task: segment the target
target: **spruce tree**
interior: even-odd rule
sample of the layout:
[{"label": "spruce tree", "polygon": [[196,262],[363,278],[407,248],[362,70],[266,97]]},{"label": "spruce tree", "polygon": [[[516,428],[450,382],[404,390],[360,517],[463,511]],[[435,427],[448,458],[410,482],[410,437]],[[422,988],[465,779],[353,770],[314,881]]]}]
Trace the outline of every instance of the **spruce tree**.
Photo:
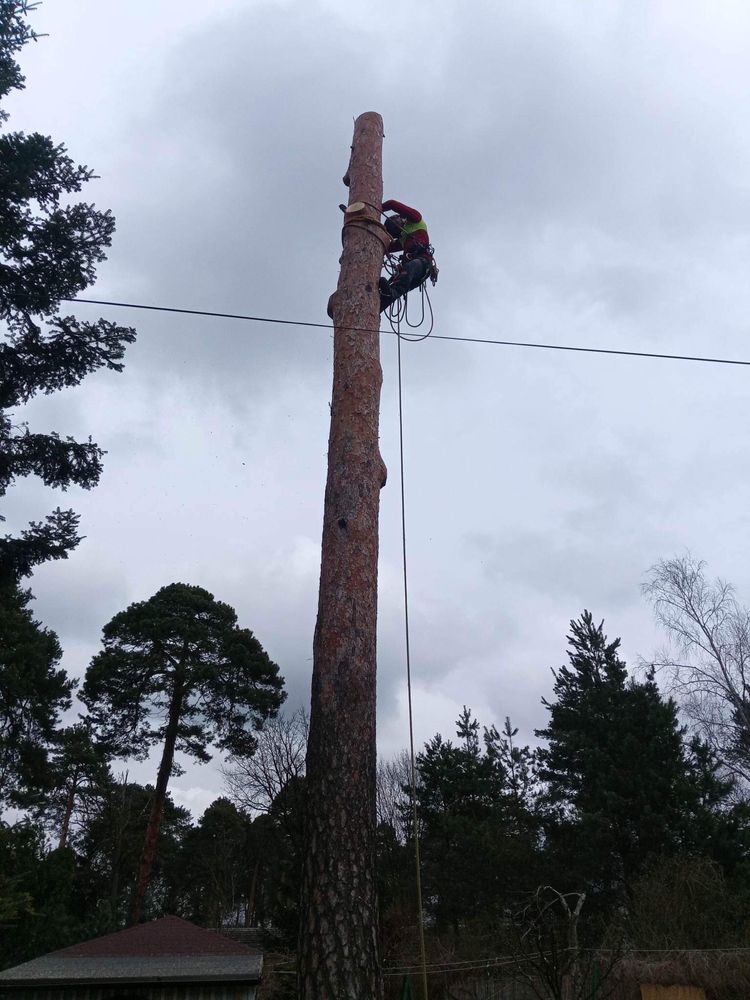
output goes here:
[{"label": "spruce tree", "polygon": [[619,656],[620,640],[607,641],[603,621],[597,625],[587,610],[579,620],[571,622],[569,664],[555,671],[554,701],[543,701],[550,714],[547,726],[536,734],[548,744],[539,750],[540,775],[545,784],[547,846],[576,888],[585,887],[612,902],[656,857],[672,855],[683,847],[694,825],[685,820],[702,807],[697,800],[697,779],[685,745],[674,701],[661,695],[652,672],[642,680],[628,679],[626,666]]}]

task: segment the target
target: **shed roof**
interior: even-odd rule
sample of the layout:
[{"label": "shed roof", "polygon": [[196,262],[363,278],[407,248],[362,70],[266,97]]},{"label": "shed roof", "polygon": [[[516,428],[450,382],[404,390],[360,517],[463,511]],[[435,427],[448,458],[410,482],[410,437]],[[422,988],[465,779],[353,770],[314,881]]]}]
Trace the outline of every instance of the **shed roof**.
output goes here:
[{"label": "shed roof", "polygon": [[262,968],[262,956],[257,950],[215,932],[209,931],[176,917],[167,917],[87,941],[53,952],[0,973],[0,986],[96,984],[131,984],[151,982],[201,982],[230,981],[259,982]]}]

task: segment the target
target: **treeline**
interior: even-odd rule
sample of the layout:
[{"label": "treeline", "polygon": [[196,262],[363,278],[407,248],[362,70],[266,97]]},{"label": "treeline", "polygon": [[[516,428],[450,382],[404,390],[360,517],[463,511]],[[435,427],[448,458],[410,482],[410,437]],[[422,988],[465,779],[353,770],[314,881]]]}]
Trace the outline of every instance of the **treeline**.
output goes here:
[{"label": "treeline", "polygon": [[[66,847],[55,846],[56,832],[40,814],[0,827],[0,967],[6,967],[57,948],[128,925],[134,887],[155,793],[154,786],[137,784],[121,774],[88,791],[75,816]],[[207,927],[248,923],[253,915],[283,937],[294,921],[296,874],[289,870],[289,857],[298,855],[285,844],[286,832],[278,812],[252,820],[225,798],[216,799],[195,823],[188,810],[178,806],[167,796],[142,918],[147,919],[173,913]]]},{"label": "treeline", "polygon": [[[416,795],[425,921],[430,949],[469,957],[562,947],[573,926],[581,948],[725,948],[746,944],[750,911],[750,810],[742,786],[707,741],[680,724],[676,702],[660,693],[651,668],[641,676],[630,675],[619,654],[619,640],[609,641],[602,625],[586,612],[570,626],[567,664],[555,671],[545,727],[537,731],[533,747],[522,741],[510,721],[484,726],[464,707],[451,739],[437,733],[416,756]],[[33,799],[24,817],[0,830],[0,919],[4,925],[0,961],[9,964],[87,936],[124,926],[129,920],[156,792],[113,772],[102,727],[83,723],[58,732],[50,744],[50,785],[25,790]],[[272,948],[295,950],[304,810],[305,715],[270,715],[254,736],[254,753],[229,754],[224,769],[225,795],[211,804],[196,823],[166,795],[143,912],[145,918],[174,913],[206,926],[258,924]],[[410,766],[407,754],[380,764],[378,787],[378,873],[384,953],[389,962],[412,961],[418,952]]]},{"label": "treeline", "polygon": [[[158,794],[154,786],[133,782],[126,773],[115,774],[108,760],[108,744],[98,739],[95,727],[84,723],[53,733],[46,781],[24,789],[17,783],[13,790],[14,802],[27,802],[23,815],[0,824],[0,968],[76,941],[121,928],[132,922],[133,896],[138,893],[139,872]],[[285,945],[296,937],[303,812],[303,781],[306,726],[303,714],[272,717],[256,735],[256,753],[231,757],[225,775],[237,804],[226,797],[216,798],[196,823],[187,809],[175,805],[168,793],[164,796],[153,861],[142,903],[142,920],[173,913],[212,928],[228,923],[266,927],[270,940]]]},{"label": "treeline", "polygon": [[[750,809],[742,787],[707,742],[680,724],[676,702],[660,693],[651,667],[642,677],[630,676],[619,654],[619,640],[608,641],[603,628],[586,612],[570,625],[568,663],[554,672],[553,696],[544,702],[549,717],[533,748],[521,742],[511,722],[482,727],[466,708],[457,721],[454,740],[436,735],[417,756],[417,797],[427,925],[435,937],[484,945],[486,955],[515,949],[527,934],[567,936],[577,903],[577,936],[590,947],[691,948],[730,947],[747,942],[750,895]],[[390,911],[409,910],[413,891],[408,871],[412,828],[405,824],[397,837],[391,825],[383,830],[383,903],[386,928]],[[553,903],[541,924],[536,906],[542,886]],[[407,816],[407,802],[400,802],[401,816]],[[391,946],[398,951],[396,927]]]},{"label": "treeline", "polygon": [[[252,851],[259,852],[259,830],[227,803],[217,802],[194,829],[189,812],[174,805],[167,796],[170,776],[180,772],[176,754],[207,762],[215,748],[238,763],[254,755],[264,722],[274,717],[284,697],[282,676],[251,632],[238,626],[235,612],[200,587],[173,584],[115,616],[104,630],[103,650],[92,659],[79,694],[85,710],[75,725],[59,725],[75,686],[58,667],[59,645],[21,609],[21,620],[40,647],[33,662],[29,642],[19,646],[14,631],[0,627],[0,808],[21,814],[13,821],[0,822],[0,962],[17,960],[92,934],[121,927],[157,913],[189,911],[197,920],[219,923],[236,904],[238,911],[253,876],[206,869],[206,885],[199,878],[214,830],[220,833],[219,857],[234,859],[244,872]],[[155,748],[160,758],[154,786],[144,787],[113,771],[116,762],[143,759]],[[230,905],[218,889],[226,877],[234,888]],[[216,828],[217,816],[230,824]]]}]

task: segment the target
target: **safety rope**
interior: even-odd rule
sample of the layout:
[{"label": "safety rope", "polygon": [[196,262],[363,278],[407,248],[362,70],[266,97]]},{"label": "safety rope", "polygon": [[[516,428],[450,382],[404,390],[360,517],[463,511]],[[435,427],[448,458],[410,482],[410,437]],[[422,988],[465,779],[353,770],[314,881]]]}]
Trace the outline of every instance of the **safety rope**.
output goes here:
[{"label": "safety rope", "polygon": [[[427,962],[424,926],[424,913],[421,878],[421,861],[416,786],[416,770],[414,745],[413,707],[412,696],[409,615],[405,495],[402,373],[401,344],[403,336],[400,331],[401,307],[397,308],[395,318],[391,316],[392,307],[388,311],[392,328],[395,320],[397,337],[399,438],[401,511],[404,603],[405,623],[405,642],[410,758],[410,774],[412,818],[415,852],[415,868],[423,995],[424,1000],[428,1000]],[[406,306],[404,301],[403,312],[405,316]]]},{"label": "safety rope", "polygon": [[[434,327],[434,314],[427,288],[427,278],[419,285],[421,305],[421,315],[419,321],[415,323],[409,322],[408,309],[408,292],[393,301],[386,311],[392,332],[397,335],[399,340],[403,339],[412,342],[420,342],[426,339],[432,334]],[[419,335],[409,335],[401,331],[401,321],[405,322],[410,329],[418,329],[424,324],[427,310],[429,313],[429,326],[426,333]],[[392,280],[400,267],[386,256],[384,261],[385,269],[388,275]],[[425,301],[427,305],[425,309]]]}]

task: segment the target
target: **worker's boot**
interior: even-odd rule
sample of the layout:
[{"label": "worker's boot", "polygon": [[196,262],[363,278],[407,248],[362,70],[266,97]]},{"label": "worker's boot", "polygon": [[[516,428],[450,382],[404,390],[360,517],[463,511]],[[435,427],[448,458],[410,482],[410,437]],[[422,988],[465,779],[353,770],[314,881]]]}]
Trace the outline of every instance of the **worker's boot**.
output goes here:
[{"label": "worker's boot", "polygon": [[381,313],[390,307],[393,302],[393,295],[391,287],[388,281],[384,276],[379,279],[380,305],[380,311]]}]

